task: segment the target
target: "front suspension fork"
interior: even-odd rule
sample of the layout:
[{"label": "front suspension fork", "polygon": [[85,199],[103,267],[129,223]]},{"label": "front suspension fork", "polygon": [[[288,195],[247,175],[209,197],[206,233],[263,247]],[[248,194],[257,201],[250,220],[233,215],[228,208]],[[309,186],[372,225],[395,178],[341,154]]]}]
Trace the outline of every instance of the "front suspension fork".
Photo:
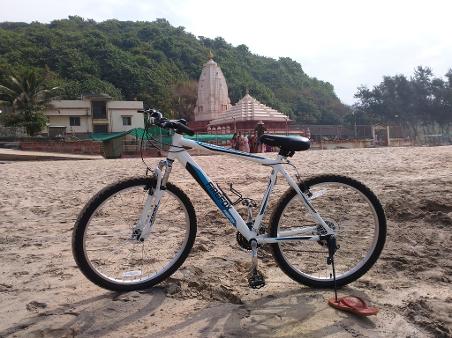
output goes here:
[{"label": "front suspension fork", "polygon": [[151,184],[148,189],[148,193],[146,201],[139,219],[133,229],[132,238],[140,241],[144,241],[149,236],[156,217],[157,212],[160,205],[160,201],[165,192],[168,179],[172,168],[173,160],[166,159],[160,161],[157,167],[154,171],[154,176],[156,179],[156,184],[154,188]]}]

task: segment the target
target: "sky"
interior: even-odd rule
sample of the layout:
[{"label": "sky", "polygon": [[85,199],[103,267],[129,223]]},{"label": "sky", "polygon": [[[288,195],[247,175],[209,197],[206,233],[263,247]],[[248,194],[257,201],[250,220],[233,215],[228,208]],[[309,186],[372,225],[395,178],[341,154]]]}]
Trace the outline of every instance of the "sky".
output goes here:
[{"label": "sky", "polygon": [[165,18],[174,26],[184,26],[186,31],[198,36],[213,38],[220,36],[233,45],[246,44],[252,53],[275,58],[289,57],[300,63],[307,75],[332,83],[338,96],[345,104],[353,104],[357,88],[362,85],[373,87],[382,81],[384,75],[404,74],[410,76],[418,65],[431,67],[436,76],[441,77],[452,67],[452,0],[411,1],[399,0],[319,0],[315,1],[295,0],[240,0],[215,1],[211,0],[87,0],[66,1],[44,0],[0,0],[0,21],[25,22],[39,21],[47,23],[53,20],[75,15],[99,21],[110,19],[138,21],[152,21],[158,18]]}]

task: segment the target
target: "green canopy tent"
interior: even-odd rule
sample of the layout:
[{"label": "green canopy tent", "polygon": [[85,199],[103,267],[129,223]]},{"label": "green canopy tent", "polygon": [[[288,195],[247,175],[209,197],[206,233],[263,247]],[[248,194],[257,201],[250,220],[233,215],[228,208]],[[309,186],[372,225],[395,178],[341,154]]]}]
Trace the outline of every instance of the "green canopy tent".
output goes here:
[{"label": "green canopy tent", "polygon": [[[125,136],[129,134],[137,139],[141,139],[145,133],[144,129],[140,128],[135,128],[128,131],[123,132],[103,133],[94,133],[90,135],[91,139],[98,141],[108,141],[119,138]],[[186,135],[184,137],[188,139],[205,142],[212,141],[226,141],[232,139],[233,134],[195,134],[194,136],[190,136]],[[152,137],[158,139],[162,138],[162,141],[169,142],[171,138],[171,133],[167,131],[157,127],[152,127],[148,129],[147,137]],[[145,134],[145,139],[147,138]]]},{"label": "green canopy tent", "polygon": [[[232,139],[233,134],[196,134],[193,136],[184,135],[184,139],[185,138],[193,140],[206,142],[211,141],[226,141]],[[151,136],[155,139],[160,139],[161,137],[163,142],[168,143],[171,141],[171,137],[172,133],[157,127],[153,127],[148,130],[148,136],[151,137]],[[143,128],[137,128],[129,133],[134,136],[138,139],[142,138],[145,132]],[[146,134],[144,138],[146,139]]]},{"label": "green canopy tent", "polygon": [[[172,132],[156,127],[152,127],[147,130],[147,135],[145,134],[145,130],[142,128],[135,128],[124,132],[102,133],[94,133],[89,136],[93,140],[103,142],[105,154],[106,158],[117,158],[121,156],[122,152],[122,142],[121,138],[125,137],[126,135],[130,135],[141,141],[144,135],[144,139],[154,139],[164,144],[170,144]],[[204,142],[212,142],[227,141],[232,139],[233,134],[196,134],[193,136],[184,135],[185,138]]]}]

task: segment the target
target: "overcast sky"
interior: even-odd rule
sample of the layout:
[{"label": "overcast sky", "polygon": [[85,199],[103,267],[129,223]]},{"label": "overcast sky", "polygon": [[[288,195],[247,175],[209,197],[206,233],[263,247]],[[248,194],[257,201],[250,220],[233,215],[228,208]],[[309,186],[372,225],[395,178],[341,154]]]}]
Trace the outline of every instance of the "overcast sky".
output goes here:
[{"label": "overcast sky", "polygon": [[184,26],[187,32],[212,38],[220,36],[233,45],[246,44],[253,53],[276,58],[286,56],[298,61],[308,75],[332,83],[337,94],[344,103],[353,104],[353,96],[358,86],[363,85],[371,87],[379,83],[384,75],[406,74],[410,76],[417,65],[431,66],[436,76],[443,76],[452,65],[452,0],[411,1],[323,0],[300,1],[278,0],[269,1],[231,0],[219,1],[173,0],[80,0],[70,1],[38,0],[0,0],[0,21],[45,22],[76,15],[101,21],[108,19],[152,21],[158,18],[165,18],[174,26]]}]

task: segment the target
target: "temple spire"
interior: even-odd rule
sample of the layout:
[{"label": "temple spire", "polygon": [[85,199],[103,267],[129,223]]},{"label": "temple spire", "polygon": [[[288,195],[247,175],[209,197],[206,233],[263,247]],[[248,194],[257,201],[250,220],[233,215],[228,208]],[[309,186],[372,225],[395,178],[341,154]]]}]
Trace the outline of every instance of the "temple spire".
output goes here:
[{"label": "temple spire", "polygon": [[198,83],[198,92],[197,101],[195,109],[195,121],[209,121],[217,118],[219,114],[227,110],[231,107],[230,100],[228,94],[228,88],[223,74],[221,69],[213,59],[213,54],[210,49],[208,55],[209,59],[203,66]]}]

